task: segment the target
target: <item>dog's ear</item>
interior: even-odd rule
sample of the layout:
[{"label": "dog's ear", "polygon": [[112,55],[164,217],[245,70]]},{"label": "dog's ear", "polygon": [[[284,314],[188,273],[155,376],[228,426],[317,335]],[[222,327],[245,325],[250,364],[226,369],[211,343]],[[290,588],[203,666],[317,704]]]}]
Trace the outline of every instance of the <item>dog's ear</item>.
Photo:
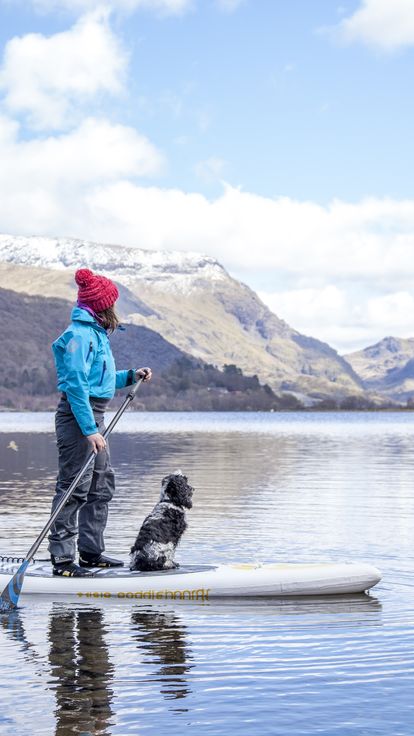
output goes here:
[{"label": "dog's ear", "polygon": [[174,478],[178,481],[182,480],[183,481],[186,483],[188,483],[188,479],[186,475],[180,470],[182,469],[179,469],[172,473],[170,477],[173,478]]},{"label": "dog's ear", "polygon": [[194,489],[188,484],[186,476],[174,474],[170,476],[167,486],[165,488],[165,496],[168,496],[172,502],[181,507],[192,508],[192,503],[191,498]]}]

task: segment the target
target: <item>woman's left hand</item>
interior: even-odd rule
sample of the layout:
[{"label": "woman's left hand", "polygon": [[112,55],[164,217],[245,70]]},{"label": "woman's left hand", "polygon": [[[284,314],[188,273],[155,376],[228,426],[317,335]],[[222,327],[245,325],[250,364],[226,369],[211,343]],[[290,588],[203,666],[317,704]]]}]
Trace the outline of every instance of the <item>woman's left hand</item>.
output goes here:
[{"label": "woman's left hand", "polygon": [[142,378],[144,382],[147,382],[151,380],[152,376],[152,372],[151,368],[147,367],[142,368],[138,369],[135,372],[136,379],[137,381]]}]

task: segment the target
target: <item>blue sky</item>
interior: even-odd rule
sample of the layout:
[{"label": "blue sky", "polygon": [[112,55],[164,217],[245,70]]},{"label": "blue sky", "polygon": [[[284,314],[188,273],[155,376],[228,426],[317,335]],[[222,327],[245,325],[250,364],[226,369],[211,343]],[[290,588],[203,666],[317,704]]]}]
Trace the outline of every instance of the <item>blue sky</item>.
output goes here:
[{"label": "blue sky", "polygon": [[[411,196],[413,189],[414,148],[411,144],[414,100],[409,90],[412,84],[414,50],[385,54],[361,45],[344,46],[334,42],[322,29],[332,27],[360,4],[352,1],[341,6],[331,0],[292,0],[288,3],[271,0],[249,0],[232,13],[219,12],[213,1],[203,0],[194,10],[183,15],[162,17],[147,10],[115,18],[114,25],[130,56],[127,96],[104,100],[104,111],[110,118],[137,127],[168,155],[169,165],[161,184],[206,192],[210,196],[220,192],[217,177],[197,176],[197,163],[216,157],[223,162],[220,174],[233,184],[267,196],[283,195],[325,203],[337,196],[353,202],[367,195]],[[49,35],[67,29],[74,19],[71,13],[40,14],[23,5],[2,5],[1,36],[2,46],[12,37],[34,32]]]},{"label": "blue sky", "polygon": [[215,256],[236,276],[257,289],[264,300],[296,329],[328,341],[342,353],[365,346],[388,334],[412,337],[414,330],[411,264],[414,218],[412,171],[414,167],[412,86],[414,49],[414,9],[408,0],[355,0],[341,4],[327,0],[197,0],[110,0],[104,6],[97,0],[0,0],[0,108],[4,193],[0,216],[0,230],[24,234],[71,235],[153,248],[199,250]]}]

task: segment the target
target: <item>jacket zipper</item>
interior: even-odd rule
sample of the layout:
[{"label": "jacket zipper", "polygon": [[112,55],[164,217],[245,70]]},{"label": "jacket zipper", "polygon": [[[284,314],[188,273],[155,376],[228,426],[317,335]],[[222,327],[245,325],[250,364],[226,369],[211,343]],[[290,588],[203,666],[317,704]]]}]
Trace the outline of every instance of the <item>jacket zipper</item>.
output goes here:
[{"label": "jacket zipper", "polygon": [[103,365],[101,377],[99,385],[101,386],[103,381],[104,376],[106,369],[106,360],[104,360]]},{"label": "jacket zipper", "polygon": [[86,362],[87,362],[91,353],[93,349],[93,344],[92,339],[89,344],[88,355],[87,353]]}]

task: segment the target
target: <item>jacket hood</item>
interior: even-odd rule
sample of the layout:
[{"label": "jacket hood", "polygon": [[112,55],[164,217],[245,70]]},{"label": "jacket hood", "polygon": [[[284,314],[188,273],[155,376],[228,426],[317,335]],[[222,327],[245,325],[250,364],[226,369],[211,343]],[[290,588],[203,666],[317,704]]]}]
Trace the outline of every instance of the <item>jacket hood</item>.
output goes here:
[{"label": "jacket hood", "polygon": [[106,330],[100,325],[98,323],[90,313],[86,310],[80,307],[76,306],[72,309],[71,316],[71,321],[78,321],[88,323],[92,327],[106,334]]}]

